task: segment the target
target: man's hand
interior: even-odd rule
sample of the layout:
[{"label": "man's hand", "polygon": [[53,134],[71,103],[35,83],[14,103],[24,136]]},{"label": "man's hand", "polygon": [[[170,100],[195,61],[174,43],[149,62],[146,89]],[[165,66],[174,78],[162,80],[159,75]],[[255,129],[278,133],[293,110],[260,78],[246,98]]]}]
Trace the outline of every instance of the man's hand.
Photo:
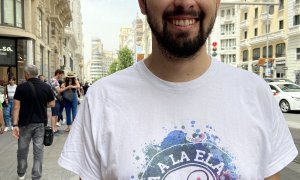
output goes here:
[{"label": "man's hand", "polygon": [[13,137],[16,137],[14,138],[19,139],[19,127],[14,127],[13,130]]}]

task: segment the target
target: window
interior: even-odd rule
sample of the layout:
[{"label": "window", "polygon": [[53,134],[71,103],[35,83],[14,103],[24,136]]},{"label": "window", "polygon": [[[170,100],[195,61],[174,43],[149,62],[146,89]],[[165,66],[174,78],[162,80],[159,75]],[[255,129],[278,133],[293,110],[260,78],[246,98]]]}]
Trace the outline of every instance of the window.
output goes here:
[{"label": "window", "polygon": [[300,2],[300,0],[296,0],[295,4],[299,4]]},{"label": "window", "polygon": [[282,44],[277,44],[276,47],[276,57],[285,57],[285,53],[286,55],[285,50],[286,52],[285,47],[285,43],[280,43]]},{"label": "window", "polygon": [[296,48],[296,59],[299,60],[300,60],[300,48]]},{"label": "window", "polygon": [[[271,58],[273,54],[273,49],[271,44],[268,49],[268,57]],[[266,52],[267,54],[266,50],[266,46],[264,46],[263,49],[263,58],[266,58],[267,57]]]},{"label": "window", "polygon": [[227,11],[226,15],[229,16],[230,16],[231,12],[230,13],[230,9],[227,9]]},{"label": "window", "polygon": [[243,62],[248,61],[248,50],[244,50],[243,53]]},{"label": "window", "polygon": [[270,5],[269,8],[269,14],[272,15],[274,14],[274,5]]},{"label": "window", "polygon": [[285,21],[281,20],[279,22],[279,30],[283,29],[284,27],[284,22]]},{"label": "window", "polygon": [[232,16],[235,16],[235,9],[232,9]]},{"label": "window", "polygon": [[16,27],[23,28],[23,6],[23,1],[25,0],[0,0],[0,25],[12,26]]},{"label": "window", "polygon": [[299,15],[295,15],[294,18],[294,24],[293,22],[294,26],[299,25],[300,25],[300,13]]},{"label": "window", "polygon": [[14,26],[14,1],[12,0],[6,0],[3,2],[4,6],[4,16],[3,14],[4,18],[4,23],[11,26]]},{"label": "window", "polygon": [[258,28],[255,28],[254,31],[254,36],[257,36],[258,34]]},{"label": "window", "polygon": [[38,20],[38,33],[39,37],[42,37],[43,33],[42,32],[43,28],[42,23],[42,11],[40,10],[38,10],[38,18],[37,16]]},{"label": "window", "polygon": [[23,24],[23,18],[22,5],[22,1],[20,0],[16,0],[16,26],[20,28],[22,28]]},{"label": "window", "polygon": [[40,46],[40,74],[43,74],[44,70],[43,66],[44,64],[44,56],[43,58],[44,54],[44,47],[42,46]]},{"label": "window", "polygon": [[270,24],[266,24],[265,27],[265,32],[268,33],[270,32]]},{"label": "window", "polygon": [[221,17],[224,17],[225,15],[225,13],[223,9],[221,12]]},{"label": "window", "polygon": [[257,48],[253,49],[253,60],[258,60],[260,57],[260,48]]},{"label": "window", "polygon": [[247,39],[247,31],[245,31],[244,34],[244,39]]},{"label": "window", "polygon": [[247,13],[244,13],[244,20],[247,20]]},{"label": "window", "polygon": [[279,10],[282,10],[284,7],[284,0],[279,0]]},{"label": "window", "polygon": [[2,0],[0,0],[0,24],[2,24]]},{"label": "window", "polygon": [[258,19],[258,8],[255,8],[255,15],[254,19]]}]

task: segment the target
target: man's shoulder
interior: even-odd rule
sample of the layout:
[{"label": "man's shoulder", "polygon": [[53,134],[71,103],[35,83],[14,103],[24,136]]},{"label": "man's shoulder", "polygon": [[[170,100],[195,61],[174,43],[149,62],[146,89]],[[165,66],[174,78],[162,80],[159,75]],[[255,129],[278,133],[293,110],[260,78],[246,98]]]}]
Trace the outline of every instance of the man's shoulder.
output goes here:
[{"label": "man's shoulder", "polygon": [[225,78],[231,79],[235,81],[250,82],[248,81],[261,82],[259,83],[266,82],[258,75],[250,71],[245,70],[240,68],[223,63],[219,61],[217,61],[216,60],[217,72],[220,72],[220,75]]}]

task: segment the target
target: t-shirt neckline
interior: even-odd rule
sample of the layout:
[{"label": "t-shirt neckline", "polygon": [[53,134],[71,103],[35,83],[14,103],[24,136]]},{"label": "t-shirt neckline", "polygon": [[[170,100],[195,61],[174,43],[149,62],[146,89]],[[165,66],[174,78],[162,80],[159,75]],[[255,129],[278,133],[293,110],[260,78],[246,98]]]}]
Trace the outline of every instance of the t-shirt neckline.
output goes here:
[{"label": "t-shirt neckline", "polygon": [[196,88],[203,85],[207,84],[207,83],[211,78],[216,68],[216,60],[212,58],[211,57],[211,62],[207,70],[200,76],[192,80],[184,82],[172,82],[164,80],[160,78],[151,72],[147,67],[144,62],[145,61],[141,61],[137,63],[137,67],[140,74],[156,86],[166,89],[178,91],[178,90],[191,89]]}]

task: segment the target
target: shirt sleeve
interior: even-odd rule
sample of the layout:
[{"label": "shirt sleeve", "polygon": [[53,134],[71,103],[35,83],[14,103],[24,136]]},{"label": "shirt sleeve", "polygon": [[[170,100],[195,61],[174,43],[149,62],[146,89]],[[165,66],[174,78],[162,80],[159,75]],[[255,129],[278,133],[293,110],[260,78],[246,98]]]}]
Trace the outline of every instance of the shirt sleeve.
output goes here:
[{"label": "shirt sleeve", "polygon": [[93,136],[92,123],[90,109],[88,101],[88,98],[85,98],[84,102],[83,102],[73,123],[72,128],[64,146],[63,150],[59,159],[58,164],[64,168],[73,172],[77,174],[84,180],[101,180],[101,175],[100,168],[101,170],[100,156],[98,152],[95,147],[95,141]]},{"label": "shirt sleeve", "polygon": [[14,99],[21,101],[21,94],[22,94],[20,86],[22,85],[18,86],[17,87],[14,95]]},{"label": "shirt sleeve", "polygon": [[48,102],[54,101],[52,100],[55,100],[54,95],[54,93],[50,87],[49,86],[48,98],[47,96]]},{"label": "shirt sleeve", "polygon": [[293,139],[290,132],[285,119],[280,109],[278,104],[275,99],[275,98],[272,97],[272,107],[274,115],[274,116],[271,127],[272,129],[271,142],[271,152],[268,159],[268,163],[266,168],[265,170],[265,174],[264,178],[269,177],[279,172],[291,162],[294,160],[298,153],[297,149],[293,141]]}]

